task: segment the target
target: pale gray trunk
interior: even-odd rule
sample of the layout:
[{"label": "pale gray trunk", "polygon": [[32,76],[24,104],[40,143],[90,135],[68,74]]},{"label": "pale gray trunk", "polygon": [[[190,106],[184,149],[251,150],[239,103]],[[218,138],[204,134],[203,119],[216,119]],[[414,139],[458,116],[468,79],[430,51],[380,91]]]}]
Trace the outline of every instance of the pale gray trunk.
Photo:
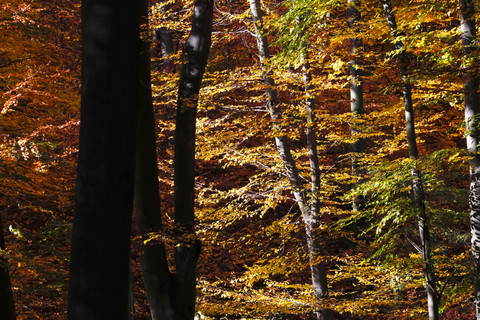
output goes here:
[{"label": "pale gray trunk", "polygon": [[[437,283],[434,266],[431,256],[431,242],[429,228],[429,220],[426,213],[425,202],[425,196],[421,171],[413,168],[411,173],[412,181],[412,195],[414,202],[416,211],[418,212],[418,221],[422,255],[424,263],[424,273],[427,285],[427,296],[429,316],[429,320],[439,320],[439,315],[438,309],[440,298],[437,289]],[[394,41],[395,47],[398,52],[397,57],[399,68],[403,83],[402,87],[405,113],[407,139],[410,159],[416,161],[418,157],[418,150],[416,141],[415,124],[412,98],[411,85],[408,78],[407,61],[407,54],[405,46],[398,38],[399,34],[395,17],[390,0],[382,0],[383,7],[386,14],[387,21]]]},{"label": "pale gray trunk", "polygon": [[311,93],[313,91],[311,70],[309,61],[308,48],[302,48],[302,75],[304,83],[304,89],[306,97],[305,101],[307,112],[307,123],[306,130],[307,146],[309,158],[310,169],[311,197],[310,210],[315,216],[319,214],[320,208],[320,171],[317,147],[316,134],[314,126],[315,120],[315,111],[316,107],[314,98]]},{"label": "pale gray trunk", "polygon": [[[258,0],[249,0],[252,17],[254,22],[257,44],[258,48],[263,80],[266,85],[266,91],[268,98],[267,107],[271,117],[273,125],[276,130],[281,131],[278,123],[282,116],[280,108],[278,106],[278,96],[273,78],[269,74],[265,62],[270,58],[268,42],[266,36],[262,34],[263,30],[263,16],[260,8],[260,4]],[[295,162],[291,154],[288,139],[285,135],[275,137],[276,146],[281,160],[293,190],[294,195],[302,213],[307,210],[307,203],[305,194],[302,189],[302,185]]]},{"label": "pale gray trunk", "polygon": [[[292,156],[289,145],[288,137],[284,135],[280,135],[275,138],[276,147],[293,191],[296,201],[299,206],[305,225],[307,240],[307,247],[309,255],[312,277],[312,281],[315,297],[319,301],[328,295],[328,289],[326,276],[325,263],[321,260],[322,254],[320,237],[317,231],[320,225],[318,218],[318,201],[315,203],[316,209],[312,210],[307,201],[307,197],[303,188],[295,161]],[[266,85],[266,92],[268,96],[268,100],[267,105],[272,121],[275,130],[281,131],[278,123],[282,117],[282,113],[278,105],[278,97],[273,78],[269,74],[264,61],[270,58],[267,37],[263,33],[263,14],[260,8],[259,0],[249,0],[251,12],[254,24],[260,60],[263,76],[263,80]],[[319,177],[318,172],[314,170],[312,174],[316,176],[315,181],[313,181],[315,192],[313,197],[318,196]],[[312,144],[311,139],[316,140],[311,131],[309,140]],[[311,143],[309,147],[314,147]],[[314,154],[316,155],[316,145]],[[318,168],[318,158],[317,160],[317,170]]]},{"label": "pale gray trunk", "polygon": [[480,112],[479,89],[479,76],[474,64],[468,62],[469,59],[476,59],[477,53],[474,52],[476,37],[475,5],[473,0],[459,0],[461,27],[461,36],[463,47],[463,53],[465,61],[463,68],[464,94],[466,133],[467,150],[470,158],[469,162],[470,172],[470,194],[469,198],[470,208],[471,240],[473,263],[473,270],[472,274],[474,287],[474,300],[476,312],[476,319],[480,319],[480,157],[478,153],[478,145],[479,141],[478,128],[479,123],[478,119]]},{"label": "pale gray trunk", "polygon": [[195,177],[194,168],[195,164],[196,114],[199,94],[202,78],[207,64],[211,43],[211,38],[213,14],[213,0],[195,0],[192,21],[192,27],[188,38],[184,46],[183,59],[178,93],[175,138],[174,163],[174,205],[175,209],[174,218],[177,243],[175,247],[175,302],[176,320],[182,320],[193,319],[195,312],[196,288],[196,265],[200,251],[200,243],[195,239],[194,220],[194,202],[195,198],[194,181]]},{"label": "pale gray trunk", "polygon": [[[307,126],[306,133],[310,167],[311,181],[310,179],[311,187],[310,216],[311,221],[306,229],[311,261],[312,283],[314,287],[314,295],[317,301],[321,301],[324,297],[328,296],[328,291],[325,262],[322,260],[323,252],[322,247],[320,242],[321,236],[317,234],[321,224],[319,215],[320,211],[320,172],[317,148],[316,135],[314,127],[315,115],[315,102],[311,94],[313,88],[311,84],[312,78],[307,49],[305,48],[303,55],[303,59],[302,70],[305,87],[307,114]],[[326,309],[318,312],[317,319],[326,320],[332,319],[333,315],[331,311]]]},{"label": "pale gray trunk", "polygon": [[[350,38],[350,52],[351,56],[350,65],[350,73],[351,77],[350,86],[350,97],[351,111],[354,118],[351,127],[351,134],[354,136],[361,133],[362,130],[360,122],[364,114],[363,84],[363,80],[362,76],[363,72],[360,67],[360,62],[358,59],[363,49],[362,39],[358,37]],[[352,144],[352,174],[358,177],[362,177],[362,161],[365,150],[365,143],[363,138],[357,138]],[[348,6],[347,10],[348,26],[356,33],[360,32],[358,25],[361,19],[361,14],[359,10],[360,5],[360,1],[356,0],[348,0]],[[356,197],[353,202],[353,211],[360,211],[363,206],[363,199],[360,197]]]},{"label": "pale gray trunk", "polygon": [[[309,238],[310,247],[309,250],[311,257],[312,282],[314,285],[314,294],[317,300],[321,301],[324,297],[328,295],[328,288],[327,284],[325,263],[322,259],[323,253],[321,249],[320,239],[320,235],[315,234],[321,225],[319,213],[321,204],[320,197],[320,171],[317,147],[316,134],[314,125],[315,121],[315,111],[316,107],[314,98],[311,93],[313,91],[311,70],[309,61],[308,48],[301,48],[302,52],[302,73],[306,98],[307,119],[306,134],[310,168],[310,174],[311,196],[309,209],[311,222],[307,228],[307,239]],[[328,310],[323,313],[323,319],[328,319]]]}]

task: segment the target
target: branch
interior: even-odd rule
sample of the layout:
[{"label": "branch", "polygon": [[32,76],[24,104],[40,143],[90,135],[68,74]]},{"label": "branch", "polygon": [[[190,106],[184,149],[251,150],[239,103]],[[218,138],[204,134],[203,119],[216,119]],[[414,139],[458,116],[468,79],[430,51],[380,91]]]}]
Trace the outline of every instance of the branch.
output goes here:
[{"label": "branch", "polygon": [[0,68],[3,68],[9,66],[13,64],[18,63],[23,61],[32,59],[32,57],[26,57],[28,58],[24,58],[13,60],[12,60],[3,64],[0,64]]},{"label": "branch", "polygon": [[412,240],[407,236],[405,236],[406,238],[415,249],[423,256],[423,250]]}]

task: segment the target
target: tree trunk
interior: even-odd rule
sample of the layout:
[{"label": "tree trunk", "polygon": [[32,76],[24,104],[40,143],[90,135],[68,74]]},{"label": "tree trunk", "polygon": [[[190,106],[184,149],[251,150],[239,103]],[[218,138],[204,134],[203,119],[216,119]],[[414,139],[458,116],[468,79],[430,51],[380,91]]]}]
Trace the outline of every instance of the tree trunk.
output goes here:
[{"label": "tree trunk", "polygon": [[195,194],[194,183],[196,114],[199,94],[202,78],[207,64],[211,41],[213,13],[213,2],[209,0],[194,0],[194,11],[191,30],[183,51],[183,61],[178,93],[174,159],[175,223],[177,242],[175,249],[175,265],[176,269],[175,282],[177,319],[193,319],[195,312],[196,270],[196,264],[200,250],[200,242],[195,238],[194,221],[194,204]]},{"label": "tree trunk", "polygon": [[[312,282],[314,286],[314,294],[317,300],[321,301],[324,297],[328,296],[328,288],[327,284],[325,262],[321,261],[323,253],[321,249],[320,239],[320,235],[316,234],[317,230],[321,224],[319,220],[320,206],[320,171],[317,147],[316,135],[314,126],[315,120],[315,111],[316,107],[314,98],[311,93],[313,91],[311,70],[309,61],[308,48],[301,48],[302,52],[302,73],[306,98],[307,119],[306,134],[310,168],[310,173],[311,199],[309,208],[311,223],[308,223],[307,234],[307,240],[309,244],[309,251],[312,257],[311,262]],[[324,315],[328,314],[324,311]]]},{"label": "tree trunk", "polygon": [[[314,295],[318,302],[328,295],[328,290],[325,264],[322,258],[321,242],[317,230],[320,225],[317,212],[309,207],[297,167],[290,150],[288,139],[285,135],[279,135],[275,137],[276,147],[293,191],[296,201],[299,206],[305,225],[307,240],[307,247],[309,255]],[[278,105],[278,97],[273,78],[269,75],[265,63],[270,57],[268,44],[266,36],[262,35],[263,14],[258,0],[249,0],[251,12],[254,24],[262,72],[268,98],[267,106],[275,131],[282,131],[278,124],[281,119],[282,115],[281,111]],[[318,171],[313,170],[312,174],[315,175],[312,188],[316,189],[314,194],[318,195],[318,190],[319,182]],[[310,148],[315,148],[315,153],[312,157],[316,156],[316,144],[314,147],[311,139],[315,140],[313,132],[310,132]]]},{"label": "tree trunk", "polygon": [[[159,59],[155,60],[154,68],[161,71],[168,73],[175,73],[175,68],[173,62],[170,58],[170,56],[174,51],[174,46],[172,38],[172,31],[165,27],[159,27],[154,30],[154,47],[153,51],[154,57]],[[157,1],[158,2],[162,12],[164,14],[170,10],[170,5],[164,0]]]},{"label": "tree trunk", "polygon": [[[411,172],[412,182],[412,195],[414,202],[415,208],[418,213],[418,222],[421,245],[420,247],[424,264],[424,274],[426,279],[428,308],[430,320],[439,320],[439,295],[437,289],[437,283],[434,266],[431,255],[432,248],[429,229],[429,220],[426,213],[425,202],[424,186],[422,178],[422,173],[414,167]],[[399,68],[403,83],[403,89],[402,87],[405,113],[407,139],[410,159],[414,161],[418,160],[418,150],[416,140],[415,124],[412,97],[411,85],[408,78],[407,61],[407,53],[404,44],[398,39],[399,34],[393,9],[390,0],[382,0],[383,6],[397,52],[397,57]]]},{"label": "tree trunk", "polygon": [[[473,270],[472,274],[474,287],[474,300],[476,312],[476,319],[480,319],[480,157],[478,153],[479,134],[478,131],[478,119],[480,112],[479,84],[480,80],[477,69],[478,53],[475,49],[476,34],[475,7],[473,0],[460,0],[461,37],[463,46],[463,54],[465,61],[463,67],[464,93],[465,115],[467,150],[470,158],[469,162],[470,172],[470,194],[469,198],[470,208],[471,240],[473,263]],[[469,61],[471,59],[475,59],[475,64]]]},{"label": "tree trunk", "polygon": [[[0,257],[0,315],[2,315],[2,319],[9,320],[16,320],[15,308],[11,285],[9,273],[8,268],[8,261],[6,258]],[[0,212],[0,248],[3,252],[5,249],[5,244],[3,230],[2,215]]]},{"label": "tree trunk", "polygon": [[[158,180],[158,172],[156,148],[156,139],[150,76],[150,58],[148,42],[139,40],[139,64],[137,116],[136,151],[135,188],[134,202],[136,217],[136,226],[137,232],[141,237],[140,249],[142,253],[140,257],[144,282],[152,320],[174,320],[172,289],[173,277],[169,271],[165,248],[162,237],[162,224]],[[147,24],[148,9],[146,0],[140,1],[142,23]]]},{"label": "tree trunk", "polygon": [[[350,65],[350,73],[351,77],[350,86],[350,98],[351,110],[354,119],[351,125],[351,132],[352,136],[359,135],[362,131],[362,127],[361,123],[364,112],[363,85],[362,71],[359,65],[358,57],[363,50],[362,38],[355,37],[350,39],[350,52],[351,56]],[[363,154],[365,151],[365,143],[363,138],[357,138],[352,144],[352,174],[357,177],[361,177],[363,172],[362,167],[362,162]],[[359,10],[360,5],[360,1],[356,0],[348,0],[347,16],[348,20],[348,25],[355,33],[359,33],[358,23],[361,21],[361,14]],[[360,197],[356,197],[353,202],[353,211],[360,211],[363,206],[363,199]]]},{"label": "tree trunk", "polygon": [[138,8],[136,2],[115,2],[104,0],[83,0],[82,5],[82,81],[80,139],[75,212],[72,237],[68,306],[68,320],[96,320],[115,319],[120,320],[129,318],[129,278],[131,218],[133,203],[134,164],[135,144],[135,110],[137,86],[138,36]]}]

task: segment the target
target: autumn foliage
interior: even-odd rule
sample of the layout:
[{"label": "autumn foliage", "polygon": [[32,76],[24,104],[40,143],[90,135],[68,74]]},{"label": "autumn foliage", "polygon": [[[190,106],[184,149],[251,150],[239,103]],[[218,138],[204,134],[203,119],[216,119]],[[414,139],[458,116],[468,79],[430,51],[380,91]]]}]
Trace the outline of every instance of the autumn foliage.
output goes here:
[{"label": "autumn foliage", "polygon": [[[212,46],[199,97],[196,150],[196,235],[203,244],[198,267],[196,310],[200,319],[271,319],[311,319],[317,303],[312,295],[304,226],[273,141],[280,133],[289,137],[291,149],[302,179],[309,180],[309,166],[305,132],[309,125],[316,129],[321,178],[321,227],[316,232],[321,235],[330,294],[321,306],[335,311],[340,319],[423,319],[427,316],[422,257],[416,248],[419,241],[417,219],[410,195],[412,167],[422,169],[433,247],[432,255],[442,296],[440,302],[441,319],[472,319],[475,313],[472,297],[468,185],[469,178],[463,109],[462,53],[458,1],[449,0],[393,0],[400,37],[408,53],[408,73],[412,88],[419,159],[408,159],[405,119],[395,46],[379,0],[363,0],[359,9],[363,15],[356,34],[347,26],[346,1],[330,0],[263,1],[265,35],[270,41],[272,58],[265,63],[275,81],[283,116],[274,127],[266,108],[265,89],[248,1],[220,0],[215,2]],[[11,0],[0,3],[0,204],[7,249],[0,254],[8,260],[18,319],[65,319],[70,237],[78,146],[80,69],[80,0]],[[188,37],[192,0],[172,0],[150,4],[150,29],[142,29],[142,37],[151,41],[153,95],[155,111],[163,235],[168,254],[173,258],[173,164],[176,99],[183,45]],[[357,58],[363,72],[365,115],[355,118],[350,111],[349,39],[360,34],[365,48]],[[136,319],[150,319],[141,276],[138,248],[141,240],[132,229],[132,260]],[[316,101],[315,123],[308,125],[299,46],[307,46],[312,73],[311,92],[306,93]],[[363,177],[352,175],[352,142],[364,138]],[[161,56],[159,39],[153,36],[160,27],[170,32],[174,51],[167,57]],[[353,213],[350,202],[360,196],[365,199],[365,209]],[[362,129],[351,135],[351,125]],[[476,60],[471,68],[478,69]]]}]

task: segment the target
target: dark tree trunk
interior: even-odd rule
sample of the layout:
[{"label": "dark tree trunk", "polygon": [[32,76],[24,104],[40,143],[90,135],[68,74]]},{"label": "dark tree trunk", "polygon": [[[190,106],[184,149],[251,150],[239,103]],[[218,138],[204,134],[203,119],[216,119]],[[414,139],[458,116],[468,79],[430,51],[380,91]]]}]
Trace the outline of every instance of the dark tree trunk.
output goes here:
[{"label": "dark tree trunk", "polygon": [[[351,131],[352,137],[362,133],[362,127],[361,123],[364,112],[363,85],[362,71],[360,67],[360,62],[358,59],[363,49],[363,44],[362,39],[358,37],[350,38],[350,52],[351,56],[350,65],[350,73],[351,77],[350,86],[350,97],[351,111],[353,115],[353,121],[351,125]],[[358,177],[362,177],[362,160],[365,149],[365,144],[364,139],[360,137],[353,142],[351,147],[352,155],[352,174]],[[361,14],[359,10],[360,5],[360,1],[356,0],[348,0],[347,16],[348,20],[348,26],[356,33],[360,33],[358,25],[361,19]],[[359,197],[354,199],[353,204],[353,211],[360,211],[363,206],[363,199]]]},{"label": "dark tree trunk", "polygon": [[135,137],[135,110],[138,75],[137,71],[138,51],[138,2],[132,1],[84,0],[82,4],[82,78],[80,140],[75,213],[72,236],[68,307],[68,320],[100,320],[111,319],[120,320],[129,318],[129,279],[131,218],[133,203]]},{"label": "dark tree trunk", "polygon": [[[15,320],[16,318],[14,301],[11,286],[10,278],[8,268],[8,263],[7,259],[0,257],[0,314],[2,319],[9,320]],[[5,251],[5,244],[3,230],[2,215],[0,212],[0,249]]]},{"label": "dark tree trunk", "polygon": [[[312,282],[315,298],[319,302],[328,295],[328,290],[325,263],[322,259],[322,255],[321,240],[318,231],[320,224],[318,213],[319,208],[313,208],[308,204],[307,197],[305,193],[295,161],[291,153],[288,136],[283,135],[279,135],[275,137],[276,147],[283,165],[287,177],[290,183],[294,195],[301,212],[305,226],[307,238],[307,249],[309,254],[310,264],[312,275]],[[278,124],[282,117],[282,112],[278,105],[278,97],[273,78],[269,75],[265,63],[270,57],[268,42],[266,36],[262,34],[263,14],[258,0],[250,0],[250,7],[255,29],[256,36],[263,76],[263,80],[266,85],[266,91],[268,98],[267,106],[275,130],[280,132],[281,129]],[[318,191],[320,180],[314,163],[312,163],[312,187],[316,194],[312,197],[318,196]],[[313,131],[309,131],[309,136],[311,161],[315,162],[316,150],[316,143]],[[330,316],[330,312],[320,312],[318,316],[322,316],[326,319]],[[313,120],[313,109],[310,109],[310,120]],[[312,108],[312,104],[313,100],[309,99],[309,108]],[[313,204],[314,206],[319,205],[318,198]]]},{"label": "dark tree trunk", "polygon": [[213,13],[213,0],[194,0],[194,11],[191,30],[183,51],[183,61],[178,94],[175,139],[174,167],[175,215],[175,225],[177,241],[175,248],[175,291],[176,319],[193,319],[195,313],[196,285],[196,264],[200,250],[200,243],[195,239],[194,220],[194,207],[195,193],[194,184],[196,114],[199,94],[202,78],[207,64],[211,41]]},{"label": "dark tree trunk", "polygon": [[[473,270],[472,274],[474,287],[474,300],[476,312],[476,319],[480,320],[480,156],[478,152],[479,134],[478,130],[480,109],[479,87],[480,79],[477,69],[478,58],[478,52],[475,48],[476,34],[475,5],[473,0],[459,0],[461,27],[461,36],[463,47],[463,54],[465,61],[463,68],[464,92],[465,115],[467,150],[470,158],[469,162],[470,172],[470,194],[469,198],[470,208],[471,241],[473,261]],[[475,62],[469,61],[470,59],[474,59]]]},{"label": "dark tree trunk", "polygon": [[[434,266],[431,256],[432,247],[429,229],[429,220],[426,212],[424,188],[421,171],[414,167],[411,172],[412,182],[412,195],[414,202],[415,208],[418,213],[418,222],[421,245],[420,247],[424,263],[424,274],[426,279],[429,316],[430,320],[439,320],[439,295],[437,289],[437,283]],[[383,6],[397,52],[397,57],[399,68],[403,83],[402,87],[405,113],[407,139],[410,159],[416,161],[418,158],[418,151],[416,137],[411,85],[408,79],[407,58],[407,54],[405,46],[399,39],[399,34],[393,9],[390,0],[382,0]]]},{"label": "dark tree trunk", "polygon": [[[149,43],[145,41],[139,40],[139,63],[137,117],[136,148],[135,191],[134,204],[135,208],[137,233],[141,236],[140,248],[141,252],[140,257],[144,282],[152,320],[173,320],[175,316],[172,292],[173,278],[169,270],[164,243],[162,238],[162,226],[158,180],[158,174],[155,127],[151,88]],[[140,0],[140,9],[142,24],[147,24],[148,9],[146,0]]]}]

